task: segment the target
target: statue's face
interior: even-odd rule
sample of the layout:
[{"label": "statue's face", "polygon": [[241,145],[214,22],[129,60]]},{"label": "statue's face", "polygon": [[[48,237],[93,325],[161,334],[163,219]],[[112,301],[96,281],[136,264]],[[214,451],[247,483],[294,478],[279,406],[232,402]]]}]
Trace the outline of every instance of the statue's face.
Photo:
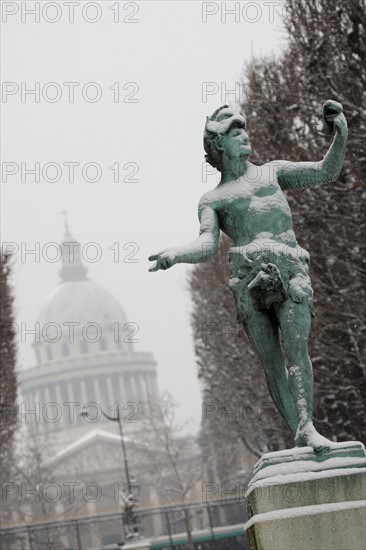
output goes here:
[{"label": "statue's face", "polygon": [[224,155],[226,155],[228,159],[239,160],[244,159],[249,157],[252,152],[251,147],[249,141],[249,137],[244,126],[234,123],[230,128],[226,134],[222,136],[221,143]]}]

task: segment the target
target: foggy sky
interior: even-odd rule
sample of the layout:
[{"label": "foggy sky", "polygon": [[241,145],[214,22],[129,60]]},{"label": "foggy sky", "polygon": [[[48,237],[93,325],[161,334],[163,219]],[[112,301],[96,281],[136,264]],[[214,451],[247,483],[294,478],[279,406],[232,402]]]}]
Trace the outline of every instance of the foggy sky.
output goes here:
[{"label": "foggy sky", "polygon": [[[71,233],[83,244],[95,242],[102,257],[98,260],[86,262],[89,277],[106,287],[120,301],[127,319],[139,325],[137,350],[153,352],[158,365],[159,389],[170,391],[181,406],[181,417],[200,421],[200,390],[197,378],[190,321],[191,305],[186,276],[193,267],[180,264],[165,272],[149,273],[147,256],[163,248],[187,243],[198,235],[197,205],[201,194],[217,184],[218,175],[201,176],[204,169],[202,136],[205,117],[223,103],[236,101],[233,94],[221,97],[219,90],[233,89],[251,55],[279,53],[284,41],[280,18],[277,14],[271,23],[272,12],[280,3],[240,2],[241,12],[235,16],[220,12],[221,3],[181,2],[120,2],[119,23],[112,20],[117,16],[115,2],[98,2],[100,13],[92,5],[84,13],[89,20],[101,16],[94,24],[84,19],[82,12],[85,2],[75,7],[73,24],[69,22],[70,12],[63,2],[58,2],[59,10],[49,8],[36,23],[33,16],[22,13],[20,3],[34,8],[34,2],[2,3],[18,5],[20,10],[3,23],[2,80],[8,83],[6,90],[14,93],[2,99],[3,128],[2,163],[11,163],[17,174],[8,176],[2,187],[2,240],[15,243],[19,250],[14,256],[14,286],[17,322],[33,328],[43,300],[59,281],[60,262],[51,262],[52,251],[46,243],[60,242],[64,234],[62,210],[67,209]],[[28,369],[35,363],[29,335],[19,342],[19,367]],[[40,166],[40,182],[24,170],[34,167],[37,161]],[[39,103],[25,91],[36,86],[40,89]],[[118,162],[121,179],[131,174],[130,181],[114,182]],[[70,162],[76,162],[74,183],[69,181]],[[57,177],[57,170],[47,163],[56,163],[61,170],[60,181],[46,181]],[[212,94],[207,99],[201,95],[204,82]],[[95,166],[102,172],[98,182],[86,181],[98,176]],[[92,260],[96,247],[84,250]],[[35,248],[37,256],[20,254]],[[56,19],[61,13],[60,20],[52,24],[45,19]],[[203,10],[211,13],[203,23]],[[100,90],[102,95],[97,102],[92,101]],[[58,101],[53,101],[60,89],[62,93]],[[71,88],[74,92],[74,102],[70,101]],[[232,8],[235,2],[227,2],[227,7]]]}]

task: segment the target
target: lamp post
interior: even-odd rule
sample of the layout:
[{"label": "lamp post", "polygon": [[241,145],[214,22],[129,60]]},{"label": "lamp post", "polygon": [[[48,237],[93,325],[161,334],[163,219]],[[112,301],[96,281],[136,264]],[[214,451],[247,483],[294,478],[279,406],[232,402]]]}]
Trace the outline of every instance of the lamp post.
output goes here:
[{"label": "lamp post", "polygon": [[[118,422],[121,444],[125,475],[127,482],[127,494],[125,494],[123,490],[124,512],[124,522],[126,539],[130,539],[139,537],[138,525],[137,524],[137,519],[134,513],[133,509],[137,506],[138,502],[137,498],[133,494],[133,489],[137,486],[134,479],[131,481],[128,465],[127,456],[124,438],[122,420],[120,415],[120,411],[118,406],[116,416],[111,416],[108,414],[100,407],[102,415],[109,420],[114,422]],[[88,410],[83,409],[81,413],[81,417],[88,417]]]}]

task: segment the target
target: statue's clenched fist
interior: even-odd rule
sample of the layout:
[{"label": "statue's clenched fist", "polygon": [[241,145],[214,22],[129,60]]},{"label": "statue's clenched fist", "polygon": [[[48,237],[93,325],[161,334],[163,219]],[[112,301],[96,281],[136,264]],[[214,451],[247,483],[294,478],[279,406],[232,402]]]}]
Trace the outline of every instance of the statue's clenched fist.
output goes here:
[{"label": "statue's clenched fist", "polygon": [[347,122],[345,117],[343,113],[343,109],[342,104],[336,101],[332,100],[327,100],[323,106],[323,117],[322,124],[315,127],[318,132],[324,135],[331,135],[336,128],[343,134],[347,133]]}]

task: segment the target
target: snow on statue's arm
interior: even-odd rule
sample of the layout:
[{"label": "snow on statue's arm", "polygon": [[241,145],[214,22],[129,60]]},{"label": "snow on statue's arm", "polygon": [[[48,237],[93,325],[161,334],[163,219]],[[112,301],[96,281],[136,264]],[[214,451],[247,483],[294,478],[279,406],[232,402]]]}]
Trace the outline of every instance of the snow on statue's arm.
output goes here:
[{"label": "snow on statue's arm", "polygon": [[201,199],[199,206],[199,212],[200,228],[199,237],[190,243],[182,246],[166,249],[156,254],[150,255],[149,260],[154,262],[149,271],[154,272],[160,269],[164,270],[169,268],[178,263],[198,263],[206,261],[214,255],[218,245],[219,231],[219,227],[217,215],[211,206]]},{"label": "snow on statue's arm", "polygon": [[323,124],[321,128],[317,127],[318,132],[324,135],[331,135],[335,129],[335,134],[332,143],[323,160],[316,162],[294,162],[281,160],[273,161],[272,163],[276,171],[279,184],[282,189],[304,189],[336,181],[340,173],[345,157],[346,145],[348,133],[347,122],[343,113],[342,104],[329,100],[323,105]]}]

